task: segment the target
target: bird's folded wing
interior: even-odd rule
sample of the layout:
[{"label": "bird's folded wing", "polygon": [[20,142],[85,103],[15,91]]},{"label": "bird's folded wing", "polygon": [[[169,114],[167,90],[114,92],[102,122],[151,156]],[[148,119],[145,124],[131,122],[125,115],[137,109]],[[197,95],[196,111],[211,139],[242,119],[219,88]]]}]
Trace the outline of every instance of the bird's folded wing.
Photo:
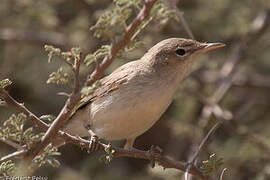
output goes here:
[{"label": "bird's folded wing", "polygon": [[82,109],[90,103],[91,103],[96,100],[107,95],[116,90],[128,81],[128,76],[131,76],[134,70],[133,68],[126,68],[126,66],[133,66],[135,65],[134,61],[132,62],[130,62],[122,66],[117,69],[111,74],[110,75],[105,77],[100,80],[100,84],[101,84],[93,93],[83,98],[78,104],[75,108],[71,116],[73,116],[77,110]]}]

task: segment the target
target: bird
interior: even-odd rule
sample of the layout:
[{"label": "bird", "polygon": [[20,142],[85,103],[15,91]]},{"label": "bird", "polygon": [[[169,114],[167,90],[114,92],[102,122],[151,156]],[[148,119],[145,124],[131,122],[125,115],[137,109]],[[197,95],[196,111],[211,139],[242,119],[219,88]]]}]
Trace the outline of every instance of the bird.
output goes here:
[{"label": "bird", "polygon": [[97,149],[95,145],[100,138],[108,141],[121,140],[127,140],[123,149],[132,149],[135,139],[153,126],[165,111],[173,100],[175,92],[185,77],[189,75],[196,56],[211,50],[226,46],[222,43],[203,43],[192,39],[176,38],[169,38],[158,43],[151,48],[138,60],[129,62],[119,67],[109,75],[101,79],[99,87],[91,94],[84,98],[84,102],[70,118],[62,131],[81,137],[91,137],[91,150]]}]

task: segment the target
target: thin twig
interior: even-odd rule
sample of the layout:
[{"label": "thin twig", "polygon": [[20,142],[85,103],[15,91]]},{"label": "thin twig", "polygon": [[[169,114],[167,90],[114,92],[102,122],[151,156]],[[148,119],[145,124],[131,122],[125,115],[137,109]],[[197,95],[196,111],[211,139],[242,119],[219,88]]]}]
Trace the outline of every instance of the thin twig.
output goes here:
[{"label": "thin twig", "polygon": [[165,3],[169,4],[169,5],[175,12],[177,20],[178,21],[181,23],[189,37],[189,38],[194,39],[195,39],[194,35],[191,30],[191,29],[186,21],[184,17],[184,13],[180,11],[178,7],[177,6],[177,1],[169,0],[170,1],[164,0]]},{"label": "thin twig", "polygon": [[194,163],[198,156],[201,150],[205,145],[207,141],[209,138],[221,124],[220,122],[219,122],[215,124],[210,130],[204,138],[200,144],[200,145],[197,150],[194,154],[192,158],[190,159],[189,163],[194,164]]},{"label": "thin twig", "polygon": [[22,146],[6,138],[0,138],[0,142],[1,141],[4,143],[9,145],[14,148],[18,150],[20,150],[24,149]]},{"label": "thin twig", "polygon": [[227,169],[228,168],[224,168],[222,171],[221,176],[220,174],[219,180],[223,180],[223,177]]},{"label": "thin twig", "polygon": [[31,159],[32,159],[38,154],[50,143],[52,138],[56,136],[59,130],[64,126],[65,122],[70,116],[74,107],[78,103],[81,98],[79,79],[80,62],[81,58],[82,57],[76,57],[75,60],[73,68],[74,76],[74,86],[72,92],[70,96],[67,100],[65,106],[64,106],[59,114],[53,122],[42,138],[40,143],[32,148],[29,152],[28,155],[30,155],[26,158]]},{"label": "thin twig", "polygon": [[[218,104],[220,100],[221,101],[232,85],[233,80],[236,79],[239,74],[236,70],[236,66],[237,66],[241,59],[245,59],[246,56],[248,51],[248,48],[251,48],[255,41],[256,41],[265,33],[267,29],[270,24],[270,12],[269,10],[265,12],[266,16],[263,16],[263,23],[258,27],[251,29],[253,30],[241,39],[243,39],[236,47],[235,52],[232,56],[229,61],[226,61],[226,62],[221,69],[220,72],[221,77],[223,78],[221,83],[218,87],[214,94],[209,98],[210,100],[213,104]],[[206,120],[207,119],[212,115],[214,106],[210,107],[209,105],[205,105],[202,110],[201,117],[200,119]],[[257,15],[261,17],[261,14]]]},{"label": "thin twig", "polygon": [[15,151],[17,152],[12,153],[0,158],[0,164],[1,162],[17,157],[15,158],[22,157],[27,154],[27,150],[23,149],[24,150]]}]

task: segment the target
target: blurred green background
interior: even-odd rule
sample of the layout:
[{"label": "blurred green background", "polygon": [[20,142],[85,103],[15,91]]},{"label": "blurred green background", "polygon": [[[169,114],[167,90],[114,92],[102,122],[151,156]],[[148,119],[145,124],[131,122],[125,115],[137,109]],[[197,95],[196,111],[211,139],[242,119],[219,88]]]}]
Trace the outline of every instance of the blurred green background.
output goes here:
[{"label": "blurred green background", "polygon": [[[222,168],[228,168],[223,179],[238,180],[263,180],[270,179],[270,57],[270,5],[269,0],[207,0],[181,0],[175,2],[185,18],[196,39],[205,42],[226,42],[226,47],[206,54],[198,58],[190,77],[181,84],[173,102],[160,120],[148,131],[136,140],[135,147],[146,151],[152,145],[158,145],[163,149],[164,153],[178,160],[186,161],[191,157],[209,128],[216,120],[211,114],[212,106],[206,106],[205,99],[211,102],[217,100],[222,110],[223,124],[217,131],[199,157],[199,161],[206,160],[210,154],[216,153],[218,157],[222,157],[224,162]],[[45,114],[57,115],[65,101],[64,97],[56,95],[58,92],[69,91],[66,87],[46,84],[50,72],[56,71],[61,62],[56,60],[48,65],[47,54],[43,48],[45,44],[50,44],[68,51],[72,47],[77,46],[81,47],[84,53],[93,52],[108,41],[93,38],[93,32],[89,31],[89,27],[95,24],[98,18],[112,2],[108,0],[45,0],[41,1],[29,0],[1,0],[0,7],[0,79],[8,78],[14,83],[8,89],[11,95],[19,101],[24,102],[27,107],[38,116]],[[101,154],[90,155],[71,144],[60,148],[62,155],[59,159],[62,164],[59,168],[43,167],[36,171],[34,175],[47,176],[51,179],[65,180],[70,179],[82,180],[87,179],[171,179],[183,179],[183,172],[157,167],[153,169],[149,167],[149,162],[137,159],[123,158],[114,159],[108,166],[98,160]],[[106,75],[122,64],[139,58],[152,46],[161,40],[172,37],[189,37],[180,22],[174,19],[166,21],[153,21],[140,33],[139,38],[143,43],[139,48],[116,59],[107,71]],[[0,122],[4,121],[15,111],[5,108],[0,108]],[[0,142],[0,157],[10,153],[13,149]],[[86,74],[88,69],[84,68],[82,72]],[[124,142],[118,142],[119,147]]]}]

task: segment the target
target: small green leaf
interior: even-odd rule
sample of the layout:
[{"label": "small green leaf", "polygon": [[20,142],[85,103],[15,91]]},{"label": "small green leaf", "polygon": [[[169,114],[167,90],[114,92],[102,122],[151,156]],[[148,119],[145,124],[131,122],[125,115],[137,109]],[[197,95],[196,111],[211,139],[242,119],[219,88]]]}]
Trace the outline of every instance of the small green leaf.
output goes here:
[{"label": "small green leaf", "polygon": [[55,48],[54,46],[49,45],[45,45],[44,47],[46,52],[48,52],[48,62],[50,63],[52,59],[53,55],[58,56],[62,55],[61,54],[61,50],[59,48]]},{"label": "small green leaf", "polygon": [[51,146],[53,145],[50,144],[45,148],[43,153],[35,157],[33,160],[34,163],[38,164],[39,167],[46,165],[49,165],[53,167],[58,167],[60,166],[60,162],[56,159],[55,160],[55,156],[58,156],[62,154],[59,152],[58,152],[57,148]]},{"label": "small green leaf", "polygon": [[111,46],[109,45],[103,45],[103,46],[92,54],[89,54],[85,57],[84,62],[87,66],[91,65],[91,64],[99,59],[101,59],[105,57],[110,54],[111,50]]},{"label": "small green leaf", "polygon": [[214,174],[223,164],[223,159],[221,158],[219,158],[215,155],[217,154],[214,154],[210,155],[208,160],[202,161],[202,166],[200,168],[203,172],[203,173],[207,175]]},{"label": "small green leaf", "polygon": [[81,52],[81,49],[78,47],[74,47],[71,49],[71,53],[73,57],[79,57]]},{"label": "small green leaf", "polygon": [[56,84],[67,84],[69,81],[69,77],[68,73],[64,72],[63,68],[61,67],[56,71],[58,72],[54,72],[49,75],[49,79],[47,80],[47,84],[53,83]]},{"label": "small green leaf", "polygon": [[90,66],[92,63],[96,61],[96,59],[94,55],[92,54],[87,54],[84,60],[84,63],[88,66]]},{"label": "small green leaf", "polygon": [[4,89],[6,87],[12,84],[12,82],[8,79],[3,79],[5,80],[1,80],[0,83],[0,89]]},{"label": "small green leaf", "polygon": [[47,114],[49,115],[43,115],[39,117],[42,121],[47,121],[52,122],[56,117],[53,115]]}]

